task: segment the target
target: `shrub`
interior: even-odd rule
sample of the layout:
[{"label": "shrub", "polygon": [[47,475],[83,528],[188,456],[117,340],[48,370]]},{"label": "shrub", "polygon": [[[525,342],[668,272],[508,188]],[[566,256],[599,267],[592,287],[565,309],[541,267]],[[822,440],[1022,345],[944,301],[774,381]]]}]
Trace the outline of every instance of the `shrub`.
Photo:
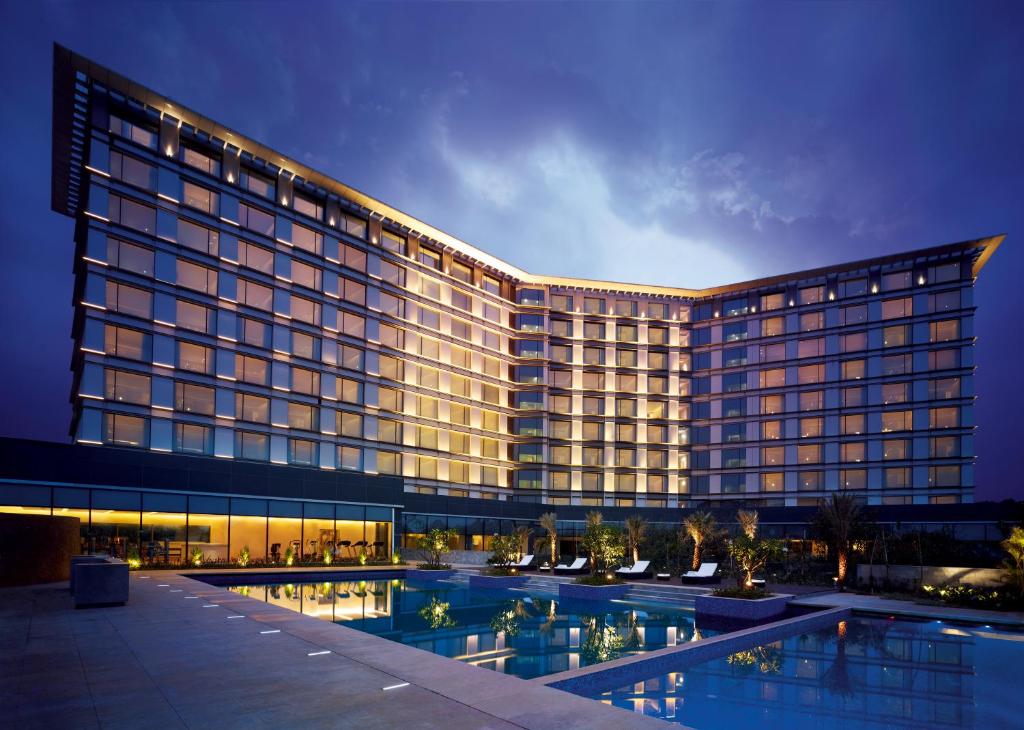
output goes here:
[{"label": "shrub", "polygon": [[365,550],[361,550],[359,555],[357,559],[360,566],[366,565],[368,558],[367,554]]},{"label": "shrub", "polygon": [[402,563],[402,559],[399,552],[395,551],[391,557],[391,564],[398,565]]},{"label": "shrub", "polygon": [[419,566],[424,569],[446,569],[451,567],[442,561],[451,551],[451,543],[460,537],[455,529],[441,529],[435,528],[419,539],[418,547],[428,553],[427,561]]},{"label": "shrub", "polygon": [[624,581],[613,573],[600,572],[595,574],[581,576],[576,579],[575,583],[586,585],[595,586],[618,585]]},{"label": "shrub", "polygon": [[295,552],[293,547],[289,546],[286,550],[284,556],[284,560],[286,567],[290,567],[294,564],[295,556]]},{"label": "shrub", "polygon": [[491,542],[492,556],[486,561],[494,567],[488,573],[495,575],[507,575],[511,573],[510,565],[514,562],[518,552],[518,537],[513,535],[494,535]]},{"label": "shrub", "polygon": [[198,567],[202,565],[203,559],[203,554],[202,549],[198,547],[194,547],[191,551],[190,556],[190,562],[193,566]]},{"label": "shrub", "polygon": [[598,521],[589,521],[581,544],[582,548],[589,554],[591,561],[591,570],[593,575],[617,568],[621,563],[626,551],[625,537],[619,528]]},{"label": "shrub", "polygon": [[741,587],[721,587],[713,590],[712,595],[717,597],[747,599],[752,600],[771,597],[773,594],[760,587],[747,588]]},{"label": "shrub", "polygon": [[241,567],[247,567],[250,561],[250,549],[246,544],[241,550],[238,557],[238,565]]},{"label": "shrub", "polygon": [[133,546],[128,549],[126,559],[128,565],[130,570],[135,570],[141,567],[141,559],[138,548]]},{"label": "shrub", "polygon": [[323,551],[323,562],[326,567],[332,564],[333,556],[329,548],[325,548]]}]

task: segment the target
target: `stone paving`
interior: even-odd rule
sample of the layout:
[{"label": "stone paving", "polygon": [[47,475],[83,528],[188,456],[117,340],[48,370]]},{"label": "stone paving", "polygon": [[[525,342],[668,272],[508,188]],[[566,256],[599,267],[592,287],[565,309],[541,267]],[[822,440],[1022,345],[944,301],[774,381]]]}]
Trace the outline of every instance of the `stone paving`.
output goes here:
[{"label": "stone paving", "polygon": [[274,728],[306,726],[359,728],[584,728],[588,730],[665,727],[663,722],[533,683],[472,666],[245,597],[169,572],[131,575],[131,601],[124,607],[73,610],[66,584],[0,589],[0,707],[4,708],[0,726],[16,728]]}]

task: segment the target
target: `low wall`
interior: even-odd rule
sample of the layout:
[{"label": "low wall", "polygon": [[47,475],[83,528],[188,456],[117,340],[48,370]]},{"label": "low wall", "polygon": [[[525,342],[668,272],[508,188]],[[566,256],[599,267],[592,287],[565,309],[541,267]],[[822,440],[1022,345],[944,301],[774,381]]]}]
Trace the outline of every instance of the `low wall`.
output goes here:
[{"label": "low wall", "polygon": [[[473,551],[459,550],[453,551],[445,558],[446,562],[455,565],[487,565],[487,559],[493,554],[489,551]],[[427,552],[417,549],[399,550],[404,561],[411,565],[421,562],[425,562],[427,558]]]},{"label": "low wall", "polygon": [[980,587],[996,587],[1003,584],[1003,570],[991,568],[952,567],[903,565],[875,566],[860,564],[857,569],[857,585],[866,587],[872,584],[877,587],[888,586],[914,590],[922,585],[934,585],[943,586],[965,584]]},{"label": "low wall", "polygon": [[80,520],[76,517],[0,513],[0,586],[24,585],[65,581],[69,580],[71,557],[79,553],[81,548]]}]

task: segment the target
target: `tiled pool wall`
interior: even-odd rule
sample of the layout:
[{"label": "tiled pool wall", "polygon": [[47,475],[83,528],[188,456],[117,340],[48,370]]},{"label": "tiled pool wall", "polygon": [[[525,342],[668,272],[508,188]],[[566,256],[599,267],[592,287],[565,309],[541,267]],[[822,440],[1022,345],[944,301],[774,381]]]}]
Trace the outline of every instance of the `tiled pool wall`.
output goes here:
[{"label": "tiled pool wall", "polygon": [[694,664],[721,657],[798,633],[817,630],[851,617],[853,611],[848,608],[835,608],[740,630],[675,647],[671,647],[562,673],[545,676],[533,680],[555,688],[581,695],[591,695],[616,688],[647,677],[683,669]]}]

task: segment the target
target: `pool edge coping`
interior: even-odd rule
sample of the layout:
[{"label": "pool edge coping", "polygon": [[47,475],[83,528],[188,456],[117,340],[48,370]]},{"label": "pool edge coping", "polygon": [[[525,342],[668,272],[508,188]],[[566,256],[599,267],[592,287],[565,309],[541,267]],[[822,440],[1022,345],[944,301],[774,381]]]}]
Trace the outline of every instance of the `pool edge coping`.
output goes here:
[{"label": "pool edge coping", "polygon": [[676,671],[701,662],[721,657],[800,632],[819,628],[852,617],[853,609],[846,607],[827,608],[811,614],[788,618],[684,644],[626,657],[598,664],[526,680],[575,694],[588,693],[600,690],[612,689],[637,680],[637,675],[641,673],[643,677],[653,676],[669,671]]}]

